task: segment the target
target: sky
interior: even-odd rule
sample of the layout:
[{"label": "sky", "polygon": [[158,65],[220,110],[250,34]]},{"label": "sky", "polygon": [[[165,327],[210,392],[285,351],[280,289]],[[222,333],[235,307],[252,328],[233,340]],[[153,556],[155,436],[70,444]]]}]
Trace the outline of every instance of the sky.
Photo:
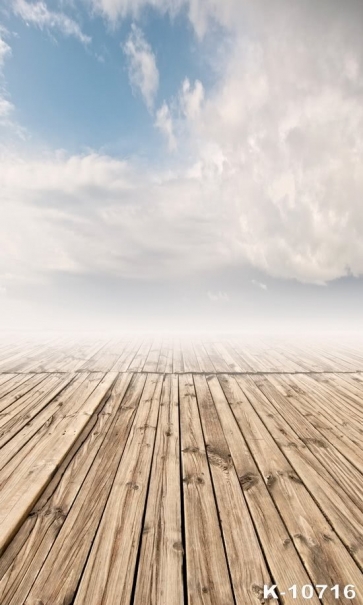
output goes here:
[{"label": "sky", "polygon": [[0,329],[10,329],[166,329],[237,330],[286,326],[290,329],[360,329],[363,322],[363,13],[362,0],[153,0],[0,0]]}]

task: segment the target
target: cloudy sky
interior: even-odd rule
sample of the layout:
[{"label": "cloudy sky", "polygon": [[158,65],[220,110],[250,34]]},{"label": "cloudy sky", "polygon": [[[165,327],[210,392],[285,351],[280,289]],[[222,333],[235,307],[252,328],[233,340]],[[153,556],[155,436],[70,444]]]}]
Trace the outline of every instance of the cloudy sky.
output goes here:
[{"label": "cloudy sky", "polygon": [[0,0],[0,327],[90,326],[227,328],[269,324],[359,326],[363,317],[363,3],[359,0],[121,0]]}]

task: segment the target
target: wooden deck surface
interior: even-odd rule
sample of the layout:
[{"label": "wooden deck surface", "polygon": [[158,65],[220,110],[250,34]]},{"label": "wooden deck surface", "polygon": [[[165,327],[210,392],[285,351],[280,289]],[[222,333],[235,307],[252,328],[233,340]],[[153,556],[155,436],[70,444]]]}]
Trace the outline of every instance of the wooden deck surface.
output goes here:
[{"label": "wooden deck surface", "polygon": [[[0,343],[0,605],[183,605],[256,605],[264,603],[264,586],[277,585],[278,603],[351,603],[363,605],[363,346],[339,341],[290,341],[235,337],[186,338],[126,336],[107,341],[100,338],[4,338]],[[305,585],[328,585],[319,601],[317,587],[307,600],[301,592]],[[345,585],[353,585],[357,596],[351,600],[343,594]],[[296,597],[288,588],[297,585]]]}]

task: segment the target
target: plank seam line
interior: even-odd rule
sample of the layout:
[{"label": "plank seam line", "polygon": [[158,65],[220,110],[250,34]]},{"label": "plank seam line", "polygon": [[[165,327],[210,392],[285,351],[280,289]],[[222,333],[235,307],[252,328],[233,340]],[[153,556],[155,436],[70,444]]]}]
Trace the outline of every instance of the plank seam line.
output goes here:
[{"label": "plank seam line", "polygon": [[188,605],[188,595],[187,572],[186,540],[185,508],[184,503],[184,493],[183,470],[181,431],[181,408],[180,385],[179,375],[177,375],[178,389],[178,420],[179,442],[179,472],[180,492],[179,490],[180,498],[180,507],[181,529],[181,536],[183,548],[182,573],[183,587],[183,594],[184,604]]}]

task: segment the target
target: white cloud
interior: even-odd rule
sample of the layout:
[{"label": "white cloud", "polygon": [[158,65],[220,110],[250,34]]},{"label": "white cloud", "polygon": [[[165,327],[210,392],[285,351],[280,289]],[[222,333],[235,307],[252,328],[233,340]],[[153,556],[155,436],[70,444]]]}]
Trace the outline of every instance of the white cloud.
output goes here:
[{"label": "white cloud", "polygon": [[177,147],[177,143],[176,138],[174,132],[173,120],[168,105],[164,102],[156,114],[155,126],[161,131],[166,138],[168,143],[168,147],[170,151],[175,151]]},{"label": "white cloud", "polygon": [[229,296],[226,292],[220,291],[216,292],[216,293],[209,291],[208,291],[207,295],[210,301],[215,302],[227,302],[230,300]]},{"label": "white cloud", "polygon": [[[151,170],[95,154],[34,160],[3,158],[0,185],[6,193],[1,228],[5,249],[0,258],[9,258],[14,270],[24,274],[62,270],[86,272],[101,271],[136,277],[177,275],[228,266],[249,265],[271,276],[320,283],[351,274],[363,275],[363,42],[360,29],[363,5],[349,0],[343,5],[335,0],[298,3],[291,6],[287,0],[277,0],[272,9],[266,1],[205,0],[204,5],[196,0],[188,4],[191,17],[200,34],[212,18],[227,28],[234,42],[229,51],[213,57],[218,79],[209,90],[185,80],[175,112],[165,103],[156,114],[156,126],[166,135],[170,149],[175,147],[177,130],[180,165],[175,169],[175,157],[163,170]],[[124,47],[130,62],[130,76],[150,110],[153,106],[159,79],[154,53],[136,26]],[[136,12],[147,2],[102,0],[97,7],[112,19]],[[161,10],[176,10],[187,3],[156,0],[147,3]]]},{"label": "white cloud", "polygon": [[185,4],[184,0],[88,0],[89,3],[93,10],[101,14],[108,19],[113,22],[131,15],[133,17],[138,17],[144,8],[150,6],[164,13],[168,12],[174,14]]},{"label": "white cloud", "polygon": [[146,40],[143,33],[140,28],[133,24],[131,33],[123,47],[129,63],[129,74],[130,82],[134,90],[139,90],[149,110],[153,108],[156,92],[157,94],[159,83],[159,73],[156,63],[156,59],[151,47]]},{"label": "white cloud", "polygon": [[135,18],[139,17],[143,9],[151,7],[165,14],[167,13],[172,16],[176,15],[179,11],[186,11],[197,35],[201,38],[206,33],[209,23],[214,21],[218,21],[225,25],[230,25],[234,18],[236,11],[240,12],[240,6],[241,2],[238,0],[217,0],[87,0],[92,9],[101,14],[113,23],[130,15]]},{"label": "white cloud", "polygon": [[1,158],[0,187],[2,191],[2,218],[0,226],[0,272],[36,279],[41,275],[58,271],[113,274],[131,278],[177,276],[223,264],[230,253],[230,218],[220,218],[218,194],[211,196],[208,188],[184,175],[169,171],[165,174],[145,171],[145,168],[96,154],[68,157],[61,155],[36,160],[7,157]]},{"label": "white cloud", "polygon": [[6,118],[10,115],[14,108],[13,104],[7,99],[3,97],[0,92],[0,121]]},{"label": "white cloud", "polygon": [[256,287],[265,291],[267,291],[267,285],[254,279],[252,280],[252,284]]},{"label": "white cloud", "polygon": [[5,59],[11,55],[11,48],[5,41],[2,37],[1,34],[1,29],[0,31],[0,70],[3,65],[4,65]]},{"label": "white cloud", "polygon": [[[231,2],[216,5],[214,15],[234,33],[234,44],[219,66],[220,79],[207,96],[186,81],[181,97],[193,101],[184,112],[189,125],[190,147],[196,150],[194,165],[188,173],[205,182],[214,181],[219,192],[221,216],[226,207],[234,206],[240,229],[237,239],[240,259],[274,276],[320,283],[349,274],[361,275],[363,271],[361,234],[363,227],[363,213],[361,199],[363,188],[363,46],[357,23],[363,12],[352,3],[343,11],[335,2],[331,11],[317,10],[315,4],[309,2],[286,12],[286,0],[281,0],[271,12],[260,0],[253,4]],[[249,22],[249,28],[244,27],[246,14]],[[325,23],[328,14],[329,28]]]},{"label": "white cloud", "polygon": [[[9,117],[12,112],[14,108],[13,104],[7,99],[8,95],[6,90],[0,88],[0,126],[8,125],[9,121]],[[3,76],[2,72],[5,60],[11,56],[11,48],[5,41],[1,35],[8,33],[0,27],[0,79]]]},{"label": "white cloud", "polygon": [[49,10],[47,6],[43,1],[33,2],[28,2],[25,0],[15,0],[12,7],[15,14],[22,18],[25,22],[34,24],[41,29],[54,29],[59,31],[66,36],[74,37],[84,44],[88,44],[91,42],[91,38],[83,33],[78,23],[62,12],[56,12]]},{"label": "white cloud", "polygon": [[204,88],[202,84],[199,80],[196,81],[193,88],[189,80],[190,79],[185,79],[182,86],[182,90],[180,96],[180,104],[181,110],[184,116],[189,120],[195,120],[199,117],[201,110],[202,105],[204,98]]},{"label": "white cloud", "polygon": [[180,90],[177,96],[173,99],[169,105],[164,101],[162,105],[156,113],[155,125],[165,137],[168,143],[168,147],[169,151],[174,151],[178,148],[178,144],[176,130],[176,125],[179,124],[178,131],[178,135],[185,139],[185,134],[192,128],[199,118],[204,98],[204,88],[201,82],[197,79],[193,86],[187,77],[183,82]]}]

